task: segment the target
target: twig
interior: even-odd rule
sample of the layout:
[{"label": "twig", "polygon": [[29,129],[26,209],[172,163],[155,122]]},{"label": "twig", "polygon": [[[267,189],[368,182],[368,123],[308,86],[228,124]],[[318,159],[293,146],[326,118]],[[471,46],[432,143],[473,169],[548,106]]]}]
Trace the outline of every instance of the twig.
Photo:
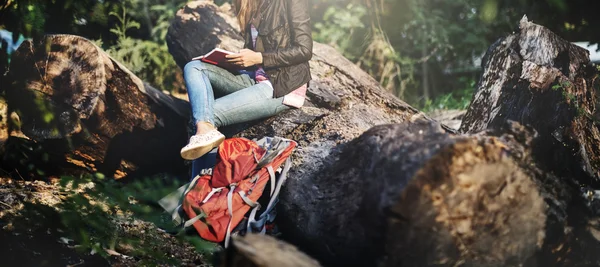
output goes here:
[{"label": "twig", "polygon": [[24,181],[25,180],[21,174],[19,173],[18,169],[15,169],[16,173],[18,174],[22,181],[23,180]]},{"label": "twig", "polygon": [[5,170],[0,168],[0,172],[2,172],[6,175],[10,175],[10,172],[9,172]]},{"label": "twig", "polygon": [[12,206],[2,201],[0,201],[0,204],[2,204],[8,207],[8,208],[12,208]]},{"label": "twig", "polygon": [[81,262],[71,265],[67,265],[66,267],[73,267],[84,264],[86,262],[83,260],[79,261]]}]

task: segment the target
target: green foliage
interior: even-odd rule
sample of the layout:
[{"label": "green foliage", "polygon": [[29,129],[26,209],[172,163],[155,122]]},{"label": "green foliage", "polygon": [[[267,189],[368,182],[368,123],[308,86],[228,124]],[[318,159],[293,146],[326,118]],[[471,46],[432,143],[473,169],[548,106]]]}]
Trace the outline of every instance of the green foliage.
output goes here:
[{"label": "green foliage", "polygon": [[115,17],[119,23],[113,28],[109,31],[117,37],[117,43],[106,50],[114,59],[122,63],[130,70],[144,80],[165,90],[177,90],[182,87],[181,80],[182,80],[180,72],[173,58],[169,53],[168,48],[164,39],[166,35],[169,23],[168,22],[174,14],[174,9],[165,5],[152,6],[151,10],[160,14],[157,26],[152,29],[154,40],[148,40],[137,39],[127,35],[130,30],[140,29],[141,24],[129,17],[124,5],[122,13],[110,12],[110,16]]},{"label": "green foliage", "polygon": [[[167,91],[180,90],[184,87],[182,75],[167,48],[165,38],[170,21],[174,16],[176,11],[188,1],[182,0],[128,0],[124,1],[110,0],[55,0],[51,1],[41,0],[24,0],[22,1],[9,1],[6,6],[0,6],[0,28],[5,28],[17,34],[23,34],[27,37],[39,37],[47,32],[77,34],[93,40],[103,48],[114,58],[122,63],[142,79],[157,87]],[[0,71],[7,60],[1,58]]]},{"label": "green foliage", "polygon": [[366,14],[366,10],[364,6],[350,3],[345,8],[341,9],[331,6],[326,10],[323,16],[323,21],[315,23],[315,27],[316,31],[313,32],[313,37],[316,41],[329,44],[336,48],[350,59],[355,59],[361,47],[352,42],[356,36],[356,31],[365,28],[362,19]]},{"label": "green foliage", "polygon": [[[554,17],[574,11],[574,6],[563,0],[532,1],[528,0],[501,1],[495,0],[458,0],[454,1],[434,0],[384,0],[380,1],[368,0],[361,1],[351,0],[323,0],[315,4],[315,39],[331,44],[373,76],[386,88],[402,98],[416,105],[422,104],[422,98],[435,97],[435,94],[442,95],[449,101],[459,95],[462,89],[454,86],[455,82],[441,84],[437,82],[458,76],[446,74],[467,70],[463,77],[468,77],[479,70],[474,64],[474,60],[481,57],[488,46],[498,38],[512,31],[521,17],[526,13],[531,18],[556,26],[552,30],[564,27],[556,22],[565,23]],[[576,28],[586,24],[579,20],[568,24]],[[365,7],[366,13],[360,13],[354,10],[358,6]],[[430,84],[426,92],[425,81]],[[371,25],[358,28],[356,25]]]},{"label": "green foliage", "polygon": [[422,111],[427,113],[436,110],[448,110],[455,109],[462,110],[467,109],[472,99],[472,97],[476,84],[475,79],[470,79],[462,78],[461,82],[463,86],[462,89],[456,90],[453,92],[443,95],[441,95],[433,99],[426,99],[424,103],[421,108]]},{"label": "green foliage", "polygon": [[179,6],[175,3],[171,2],[161,5],[154,5],[150,7],[150,11],[158,16],[156,20],[155,25],[152,30],[152,37],[155,42],[164,42],[170,25],[170,20],[175,17],[176,12],[185,1],[180,1]]},{"label": "green foliage", "polygon": [[[93,252],[108,257],[107,251],[117,251],[136,258],[149,261],[142,264],[152,266],[161,264],[178,265],[179,259],[175,259],[160,247],[165,245],[164,240],[152,233],[151,229],[135,219],[153,223],[158,227],[165,229],[174,228],[170,218],[162,209],[155,204],[159,199],[177,189],[180,185],[174,177],[164,177],[156,176],[134,181],[130,183],[120,183],[110,179],[106,179],[101,173],[79,177],[62,177],[60,181],[62,201],[53,207],[43,204],[27,204],[23,218],[26,222],[21,222],[25,228],[35,228],[39,227],[58,233],[72,241],[81,252]],[[215,244],[203,240],[197,235],[187,235],[183,233],[175,237],[181,242],[188,242],[197,248],[199,252],[208,256],[217,248]],[[54,225],[48,225],[49,221],[58,222]]]},{"label": "green foliage", "polygon": [[103,26],[106,26],[106,20],[107,14],[103,13],[114,4],[115,0],[108,0],[104,1],[94,0],[54,0],[50,1],[44,0],[11,0],[0,6],[0,28],[4,28],[12,32],[35,38],[39,37],[47,32],[58,33],[69,33],[81,35],[88,37],[102,32],[98,30]]},{"label": "green foliage", "polygon": [[126,9],[124,6],[121,14],[112,11],[108,14],[117,18],[120,24],[109,31],[117,36],[117,44],[107,49],[106,52],[116,60],[122,63],[130,70],[135,73],[141,72],[145,67],[148,55],[148,47],[143,40],[134,39],[128,36],[127,35],[127,31],[133,29],[140,29],[140,23],[133,21],[127,17]]}]

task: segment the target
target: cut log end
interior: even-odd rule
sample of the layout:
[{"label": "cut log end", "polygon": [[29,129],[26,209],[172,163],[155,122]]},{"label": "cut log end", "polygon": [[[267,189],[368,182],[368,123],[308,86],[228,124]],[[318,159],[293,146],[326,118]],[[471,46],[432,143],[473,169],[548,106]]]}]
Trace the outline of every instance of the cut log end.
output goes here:
[{"label": "cut log end", "polygon": [[506,147],[494,139],[482,140],[469,139],[457,143],[442,150],[422,167],[403,191],[398,202],[391,208],[392,212],[389,222],[387,249],[389,257],[386,266],[410,266],[453,265],[465,263],[477,265],[494,266],[526,262],[542,246],[546,218],[544,202],[531,178],[507,156]]},{"label": "cut log end", "polygon": [[98,47],[88,40],[82,37],[71,35],[48,35],[43,38],[33,41],[25,41],[16,52],[11,63],[10,73],[12,78],[18,85],[12,88],[27,88],[27,90],[7,90],[6,94],[10,104],[19,114],[23,123],[22,130],[29,136],[39,140],[53,138],[61,138],[81,130],[78,119],[86,119],[91,115],[99,99],[106,89],[106,73],[102,53]]},{"label": "cut log end", "polygon": [[[92,42],[82,37],[70,35],[48,35],[39,40],[26,41],[13,56],[8,76],[13,84],[5,90],[8,108],[19,115],[20,125],[13,125],[44,148],[24,157],[35,158],[41,153],[42,162],[34,162],[39,168],[54,170],[45,173],[60,175],[71,174],[78,175],[82,172],[100,172],[118,178],[135,172],[150,174],[164,170],[183,172],[185,167],[178,151],[185,143],[187,135],[185,128],[188,117],[189,104],[166,95],[160,91],[145,85],[142,81],[121,64],[115,61]],[[51,151],[47,156],[43,156],[44,151]],[[23,140],[12,139],[18,144]],[[56,173],[62,168],[63,173]]]},{"label": "cut log end", "polygon": [[[13,74],[26,76],[27,88],[44,93],[53,98],[68,102],[73,105],[82,117],[90,115],[94,105],[90,103],[97,101],[97,96],[105,90],[105,77],[104,62],[101,57],[98,47],[88,40],[82,37],[71,35],[48,35],[36,42],[28,41],[14,54],[15,62],[11,64],[11,69],[20,68],[19,72],[12,70]],[[21,54],[27,54],[24,58]]]},{"label": "cut log end", "polygon": [[[335,156],[338,160],[322,168],[322,180],[317,181],[321,195],[299,202],[303,205],[283,205],[280,227],[288,239],[327,265],[367,265],[377,262],[383,266],[454,266],[464,264],[468,266],[501,266],[525,264],[534,259],[543,244],[546,228],[546,205],[528,169],[516,164],[509,148],[497,138],[482,136],[458,136],[445,133],[438,124],[418,122],[374,127],[349,144]],[[287,192],[289,198],[301,199],[311,189]],[[299,218],[295,221],[288,220],[287,216]]]}]

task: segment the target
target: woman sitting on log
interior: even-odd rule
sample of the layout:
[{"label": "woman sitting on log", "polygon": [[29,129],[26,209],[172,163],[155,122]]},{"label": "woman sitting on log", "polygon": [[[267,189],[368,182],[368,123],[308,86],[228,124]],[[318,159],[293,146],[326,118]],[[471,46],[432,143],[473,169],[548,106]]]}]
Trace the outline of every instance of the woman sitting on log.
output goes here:
[{"label": "woman sitting on log", "polygon": [[308,0],[236,0],[237,17],[245,38],[244,48],[236,54],[228,55],[228,62],[245,69],[236,74],[220,67],[197,60],[189,62],[184,69],[184,76],[197,133],[191,137],[188,144],[181,150],[181,156],[185,159],[192,160],[200,157],[219,145],[226,138],[217,129],[218,127],[270,117],[289,108],[302,106],[308,82],[311,77],[308,61],[312,58],[312,39],[308,4]]}]

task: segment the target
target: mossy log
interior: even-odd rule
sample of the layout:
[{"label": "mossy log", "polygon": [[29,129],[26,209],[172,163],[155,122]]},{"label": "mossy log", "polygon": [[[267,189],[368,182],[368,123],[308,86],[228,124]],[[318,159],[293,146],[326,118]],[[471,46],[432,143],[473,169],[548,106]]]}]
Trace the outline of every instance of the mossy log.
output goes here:
[{"label": "mossy log", "polygon": [[[28,137],[36,141],[49,156],[45,157],[50,169],[55,169],[54,173],[63,175],[82,170],[86,172],[100,172],[118,178],[138,170],[145,172],[186,170],[178,151],[187,140],[186,126],[189,110],[187,102],[169,96],[145,83],[89,40],[75,35],[48,35],[38,40],[25,41],[12,57],[8,78],[11,84],[6,90],[6,99],[10,110],[19,114],[21,131]],[[8,143],[21,141],[13,137]]]}]

